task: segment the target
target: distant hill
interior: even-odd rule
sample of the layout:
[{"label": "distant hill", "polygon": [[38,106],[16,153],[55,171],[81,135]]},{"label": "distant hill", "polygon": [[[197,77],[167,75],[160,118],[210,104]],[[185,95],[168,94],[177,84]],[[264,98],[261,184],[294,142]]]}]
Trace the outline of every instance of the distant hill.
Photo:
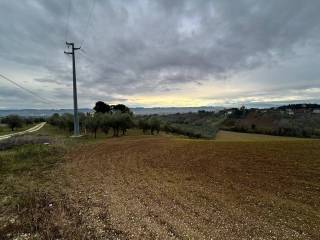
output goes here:
[{"label": "distant hill", "polygon": [[[133,108],[129,108],[135,113],[133,114],[141,115],[162,114],[160,115],[167,114],[181,113],[196,112],[202,110],[210,112],[215,112],[223,109],[223,107],[218,107],[204,106],[202,107],[167,107],[159,108],[161,107],[153,108],[145,108],[141,107]],[[73,109],[29,109],[13,110],[10,109],[6,110],[0,110],[0,117],[2,116],[6,116],[12,114],[16,114],[22,116],[50,116],[55,113],[63,114],[64,113],[73,113]],[[87,108],[86,108],[79,109],[79,112],[84,112],[84,113],[93,111],[92,110],[92,109]]]},{"label": "distant hill", "polygon": [[[32,116],[39,116],[43,117],[50,116],[55,113],[63,114],[66,113],[73,113],[73,109],[27,109],[13,110],[10,109],[6,110],[0,110],[0,117],[6,116],[12,114],[14,114],[27,117]],[[79,109],[79,112],[89,112],[93,110],[85,108],[83,109]]]},{"label": "distant hill", "polygon": [[286,105],[278,107],[278,109],[284,110],[291,109],[293,110],[298,109],[320,109],[320,105],[318,104],[288,104],[290,105]]}]

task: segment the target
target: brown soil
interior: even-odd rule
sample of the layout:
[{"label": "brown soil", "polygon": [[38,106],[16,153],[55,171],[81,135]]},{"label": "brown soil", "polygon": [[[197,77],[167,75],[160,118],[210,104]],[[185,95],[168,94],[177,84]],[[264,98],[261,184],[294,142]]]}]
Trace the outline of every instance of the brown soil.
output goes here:
[{"label": "brown soil", "polygon": [[274,142],[223,142],[186,140],[163,137],[126,137],[108,140],[103,143],[84,146],[73,151],[67,157],[66,171],[70,177],[73,201],[79,203],[80,213],[84,222],[101,238],[130,239],[320,239],[320,141]]}]

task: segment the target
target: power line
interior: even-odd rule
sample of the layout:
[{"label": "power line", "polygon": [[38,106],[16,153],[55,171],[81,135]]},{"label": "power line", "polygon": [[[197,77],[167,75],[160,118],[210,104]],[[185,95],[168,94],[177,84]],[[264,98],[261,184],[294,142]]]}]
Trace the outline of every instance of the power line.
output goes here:
[{"label": "power line", "polygon": [[96,2],[95,0],[91,0],[91,8],[90,8],[88,17],[84,30],[84,36],[82,41],[80,45],[80,47],[82,47],[85,41],[85,39],[88,29],[89,25],[91,21],[93,10]]},{"label": "power line", "polygon": [[1,77],[11,83],[23,90],[27,92],[33,96],[37,98],[43,103],[45,103],[51,105],[55,105],[55,103],[50,100],[49,100],[38,95],[32,91],[24,87],[13,80],[1,74],[0,73],[0,77]]},{"label": "power line", "polygon": [[81,49],[79,53],[82,54],[80,55],[86,58],[88,58],[86,59],[94,63],[97,62],[95,60],[87,55],[85,51]]},{"label": "power line", "polygon": [[65,34],[65,38],[66,42],[68,40],[69,30],[70,12],[71,14],[71,0],[68,0],[68,7],[67,12],[68,10],[67,14],[68,13],[67,17],[66,26]]}]

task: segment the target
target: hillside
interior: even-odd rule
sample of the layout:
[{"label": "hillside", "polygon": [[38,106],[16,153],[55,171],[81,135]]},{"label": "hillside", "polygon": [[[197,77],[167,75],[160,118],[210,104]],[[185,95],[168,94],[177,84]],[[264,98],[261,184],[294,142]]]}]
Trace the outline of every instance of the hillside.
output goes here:
[{"label": "hillside", "polygon": [[25,235],[31,239],[38,236],[51,239],[131,239],[259,239],[320,239],[319,230],[319,199],[320,141],[288,138],[237,133],[226,137],[226,133],[218,134],[217,140],[196,140],[163,134],[155,136],[137,134],[136,130],[129,130],[128,136],[114,138],[98,134],[97,139],[86,137],[77,139],[64,137],[65,133],[49,125],[40,130],[41,137],[48,134],[53,137],[49,145],[20,146],[20,148],[2,151],[0,155],[1,176],[0,187],[4,201],[0,202],[0,235],[5,239],[20,238]]},{"label": "hillside", "polygon": [[243,132],[267,134],[273,135],[297,137],[303,137],[320,138],[320,114],[315,110],[308,108],[282,108],[276,109],[244,109],[232,110],[222,126],[222,129]]},{"label": "hillside", "polygon": [[207,111],[202,110],[197,112],[179,113],[164,115],[156,115],[152,116],[159,119],[162,123],[162,128],[165,132],[169,133],[173,133],[177,134],[184,135],[194,138],[204,138],[211,139],[215,137],[222,123],[225,119],[225,115],[219,112]]}]

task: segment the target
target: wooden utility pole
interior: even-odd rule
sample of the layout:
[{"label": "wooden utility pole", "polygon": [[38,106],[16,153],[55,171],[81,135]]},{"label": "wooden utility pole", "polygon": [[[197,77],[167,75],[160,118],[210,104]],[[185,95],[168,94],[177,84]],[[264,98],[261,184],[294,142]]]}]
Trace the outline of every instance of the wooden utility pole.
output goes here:
[{"label": "wooden utility pole", "polygon": [[68,52],[64,51],[65,54],[69,54],[72,55],[73,69],[73,89],[74,107],[74,136],[80,136],[79,125],[78,111],[77,94],[76,74],[75,59],[75,51],[80,49],[80,46],[79,48],[75,48],[73,43],[66,42],[66,44],[68,47],[68,49],[71,45],[72,49],[72,52]]}]

